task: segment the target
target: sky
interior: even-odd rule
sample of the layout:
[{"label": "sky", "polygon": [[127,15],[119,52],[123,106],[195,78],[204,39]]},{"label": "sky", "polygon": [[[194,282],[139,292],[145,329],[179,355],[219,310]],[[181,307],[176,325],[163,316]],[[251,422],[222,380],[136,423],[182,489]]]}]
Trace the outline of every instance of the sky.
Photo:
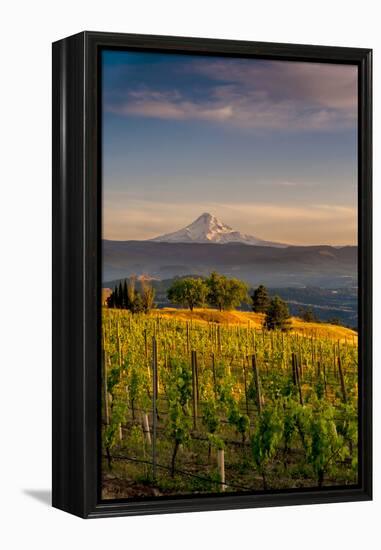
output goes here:
[{"label": "sky", "polygon": [[204,212],[209,212],[236,230],[267,240],[296,244],[357,244],[357,66],[299,62],[108,50],[102,53],[102,134],[103,238],[115,240],[137,240],[148,239],[183,228]]}]

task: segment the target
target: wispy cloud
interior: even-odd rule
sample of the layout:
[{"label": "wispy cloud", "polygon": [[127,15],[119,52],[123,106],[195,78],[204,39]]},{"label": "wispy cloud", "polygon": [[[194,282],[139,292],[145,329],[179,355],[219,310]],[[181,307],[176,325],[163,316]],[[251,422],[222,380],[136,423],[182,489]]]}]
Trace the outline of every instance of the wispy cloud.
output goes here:
[{"label": "wispy cloud", "polygon": [[357,68],[352,66],[291,62],[240,60],[198,61],[186,66],[186,70],[198,76],[208,77],[208,85],[196,94],[187,89],[172,89],[169,82],[166,91],[141,86],[127,90],[124,96],[114,99],[106,104],[106,109],[110,112],[123,115],[175,120],[197,120],[249,129],[272,129],[322,131],[353,127],[356,123],[357,109]]},{"label": "wispy cloud", "polygon": [[109,112],[125,115],[133,115],[165,119],[185,120],[189,119],[193,119],[215,121],[223,121],[233,117],[232,108],[228,105],[218,105],[212,102],[196,103],[187,100],[178,92],[158,92],[145,90],[140,92],[136,91],[128,93],[128,100],[118,105],[108,105],[107,108]]},{"label": "wispy cloud", "polygon": [[281,180],[279,181],[275,181],[271,183],[275,186],[285,187],[288,188],[288,187],[292,188],[297,187],[303,187],[310,186],[313,184],[309,182],[301,182],[286,180]]}]

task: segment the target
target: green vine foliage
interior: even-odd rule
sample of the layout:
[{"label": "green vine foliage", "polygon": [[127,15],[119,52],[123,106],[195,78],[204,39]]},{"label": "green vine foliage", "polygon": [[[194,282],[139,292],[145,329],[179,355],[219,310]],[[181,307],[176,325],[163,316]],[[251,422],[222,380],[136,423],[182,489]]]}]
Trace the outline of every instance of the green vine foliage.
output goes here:
[{"label": "green vine foliage", "polygon": [[242,440],[244,442],[246,437],[246,433],[250,426],[250,421],[249,417],[245,414],[241,414],[238,405],[235,401],[231,401],[230,408],[228,414],[228,421],[230,425],[234,426],[237,432],[241,434]]},{"label": "green vine foliage", "polygon": [[[264,487],[300,487],[331,486],[335,484],[355,483],[358,478],[357,432],[358,428],[358,390],[357,347],[355,339],[336,343],[327,336],[306,336],[274,330],[259,330],[252,327],[210,322],[201,324],[158,316],[119,310],[106,309],[104,321],[104,343],[107,377],[102,388],[103,414],[103,445],[109,464],[113,461],[114,474],[137,476],[146,467],[132,463],[127,465],[115,460],[119,453],[147,460],[150,452],[149,440],[141,422],[141,413],[148,413],[152,422],[153,396],[152,341],[156,338],[157,348],[158,393],[156,402],[157,420],[156,447],[158,464],[164,464],[176,474],[176,460],[185,471],[191,462],[207,476],[213,474],[217,457],[211,450],[227,449],[225,459],[227,480],[257,489],[262,480]],[[198,408],[195,431],[193,422],[191,350],[197,353]],[[194,481],[183,478],[177,471],[176,480],[170,480],[169,485],[179,492],[192,488]],[[300,369],[299,383],[295,379],[291,361],[293,353],[297,355]],[[261,400],[259,408],[253,368],[253,354],[258,372]],[[158,470],[156,482],[164,487],[167,480],[165,471]],[[341,359],[343,378],[338,378],[337,357]]]},{"label": "green vine foliage", "polygon": [[119,442],[119,426],[124,420],[126,416],[127,412],[127,406],[126,402],[119,400],[114,399],[112,407],[112,413],[110,423],[105,430],[105,446],[110,450],[116,446]]},{"label": "green vine foliage", "polygon": [[283,425],[282,416],[277,406],[271,408],[269,407],[264,409],[258,420],[256,428],[251,438],[251,449],[254,460],[262,476],[264,485],[264,489],[267,489],[266,472],[266,466],[268,463],[276,454],[283,437]]},{"label": "green vine foliage", "polygon": [[218,450],[224,450],[225,448],[225,444],[222,438],[218,436],[215,434],[209,434],[208,437],[209,442],[213,448],[217,449]]},{"label": "green vine foliage", "polygon": [[325,404],[325,406],[318,408],[317,414],[312,415],[309,426],[307,458],[313,469],[317,477],[318,485],[321,486],[325,475],[329,473],[337,459],[344,459],[348,454],[348,449],[343,440],[343,436],[338,434],[334,418],[334,410],[332,406]]},{"label": "green vine foliage", "polygon": [[191,420],[189,413],[188,406],[189,401],[192,395],[192,375],[188,364],[183,360],[174,358],[171,362],[171,368],[167,380],[168,416],[166,430],[169,436],[174,441],[174,446],[172,455],[171,468],[172,478],[174,475],[176,458],[179,446],[187,442],[190,438]]},{"label": "green vine foliage", "polygon": [[182,407],[186,407],[192,395],[192,373],[188,363],[185,360],[177,358],[173,358],[170,363],[170,372],[166,379],[167,391],[167,395],[170,403],[178,402]]},{"label": "green vine foliage", "polygon": [[208,434],[214,434],[218,429],[220,425],[220,417],[218,407],[216,402],[214,399],[210,399],[204,403],[203,410],[202,419],[203,423],[207,430]]}]

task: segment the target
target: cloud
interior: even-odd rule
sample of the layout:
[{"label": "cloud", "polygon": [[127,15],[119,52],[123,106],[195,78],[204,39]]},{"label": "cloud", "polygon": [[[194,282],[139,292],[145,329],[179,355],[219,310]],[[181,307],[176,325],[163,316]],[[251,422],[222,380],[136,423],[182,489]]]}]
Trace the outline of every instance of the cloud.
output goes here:
[{"label": "cloud", "polygon": [[194,62],[193,69],[196,72],[220,81],[229,82],[260,91],[264,94],[274,99],[285,98],[296,100],[309,101],[314,104],[318,104],[325,108],[348,109],[354,115],[357,107],[357,67],[353,65],[303,62],[271,61],[264,61],[252,62],[248,60],[217,60],[206,63]]},{"label": "cloud", "polygon": [[128,94],[129,100],[116,106],[110,105],[106,108],[110,112],[125,115],[133,115],[164,119],[187,120],[193,119],[215,121],[221,121],[229,119],[233,114],[230,105],[218,105],[212,102],[199,103],[199,104],[186,100],[178,92],[172,93],[154,92],[156,91],[149,91],[131,92]]},{"label": "cloud", "polygon": [[300,182],[285,180],[281,180],[283,181],[277,181],[273,182],[273,185],[283,187],[303,187],[311,185],[311,183],[306,184],[305,182]]},{"label": "cloud", "polygon": [[123,96],[106,103],[106,110],[115,114],[173,120],[197,120],[249,129],[265,129],[323,131],[355,127],[357,115],[357,68],[349,65],[319,64],[295,62],[235,60],[197,61],[183,68],[195,75],[195,80],[201,76],[208,82],[200,89],[195,85],[185,89],[172,89],[169,82],[165,83],[165,74],[162,75],[160,85],[166,84],[167,90],[148,88],[143,81],[140,86],[127,90]]}]

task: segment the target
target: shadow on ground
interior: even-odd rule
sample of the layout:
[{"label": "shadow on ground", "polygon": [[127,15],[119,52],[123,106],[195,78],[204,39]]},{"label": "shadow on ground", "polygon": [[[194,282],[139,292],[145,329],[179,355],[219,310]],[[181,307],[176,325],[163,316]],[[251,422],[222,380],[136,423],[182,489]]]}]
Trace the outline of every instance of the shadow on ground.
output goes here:
[{"label": "shadow on ground", "polygon": [[49,489],[24,489],[23,492],[25,495],[29,496],[47,506],[51,506],[51,490]]}]

